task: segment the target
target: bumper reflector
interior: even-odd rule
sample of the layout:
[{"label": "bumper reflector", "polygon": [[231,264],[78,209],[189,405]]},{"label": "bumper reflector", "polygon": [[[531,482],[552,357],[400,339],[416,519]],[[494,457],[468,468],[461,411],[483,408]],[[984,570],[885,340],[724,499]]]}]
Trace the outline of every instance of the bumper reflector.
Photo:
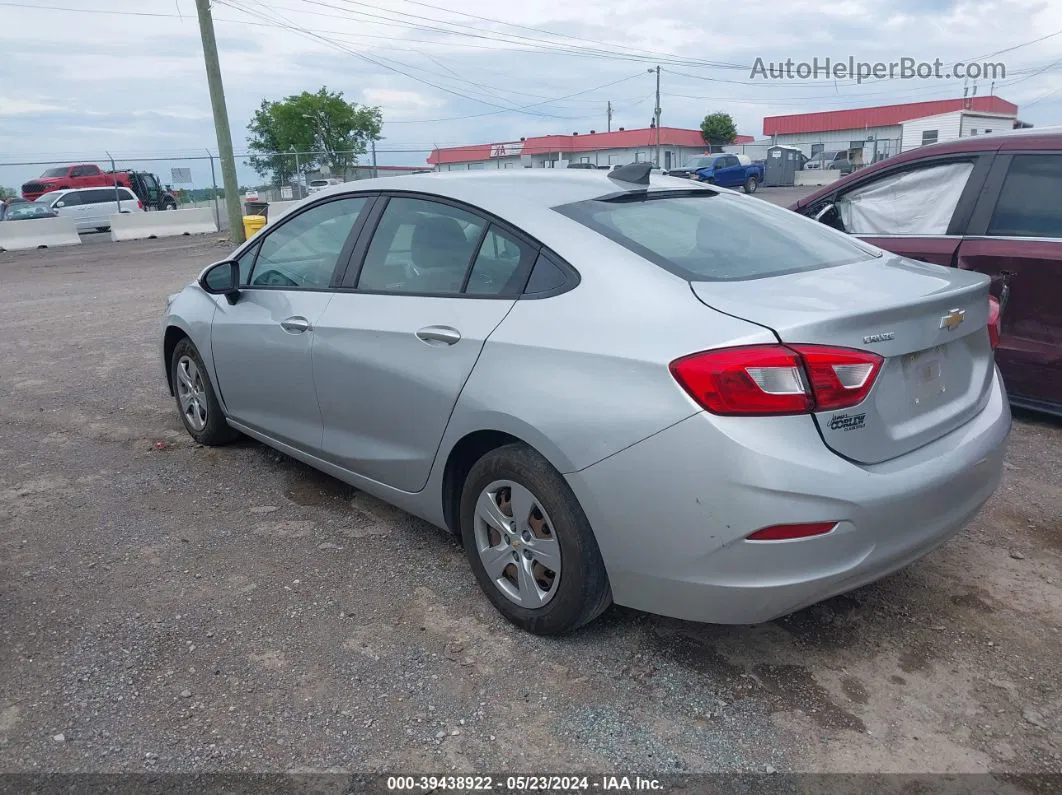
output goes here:
[{"label": "bumper reflector", "polygon": [[820,522],[816,523],[789,524],[770,526],[759,530],[747,536],[747,540],[758,541],[774,541],[800,539],[826,534],[836,527],[837,522]]}]

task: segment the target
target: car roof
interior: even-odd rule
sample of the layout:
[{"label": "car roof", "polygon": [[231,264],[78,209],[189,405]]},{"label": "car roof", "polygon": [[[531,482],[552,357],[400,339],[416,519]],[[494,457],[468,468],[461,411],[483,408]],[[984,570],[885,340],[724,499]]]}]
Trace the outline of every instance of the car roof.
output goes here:
[{"label": "car roof", "polygon": [[584,232],[585,228],[554,211],[554,207],[630,192],[699,191],[732,192],[726,189],[698,184],[686,179],[664,176],[658,171],[651,172],[648,186],[625,183],[610,178],[611,171],[580,169],[521,168],[457,172],[437,172],[365,179],[326,188],[301,201],[308,206],[330,198],[371,192],[406,192],[423,195],[424,199],[441,198],[465,203],[513,224],[529,235],[543,241],[556,238],[558,227],[571,226],[573,231]]},{"label": "car roof", "polygon": [[131,189],[124,185],[112,186],[113,185],[100,186],[87,186],[72,188],[67,188],[49,191],[41,195],[46,195],[50,194],[61,195],[92,190],[98,190],[103,189],[108,190],[121,189],[132,193]]},{"label": "car roof", "polygon": [[596,169],[541,169],[504,169],[463,172],[444,172],[369,179],[339,185],[324,193],[330,196],[371,191],[405,191],[426,193],[467,203],[513,220],[522,214],[521,210],[536,208],[548,209],[570,203],[589,200],[626,191],[711,190],[685,179],[673,178],[651,173],[649,187],[627,183],[610,178],[610,172]]}]

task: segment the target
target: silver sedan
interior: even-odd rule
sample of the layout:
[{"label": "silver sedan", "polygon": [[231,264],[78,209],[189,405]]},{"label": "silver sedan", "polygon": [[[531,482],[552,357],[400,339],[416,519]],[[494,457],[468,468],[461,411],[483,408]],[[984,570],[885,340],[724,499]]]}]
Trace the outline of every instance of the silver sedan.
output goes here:
[{"label": "silver sedan", "polygon": [[998,486],[1011,418],[993,356],[1000,318],[984,275],[902,259],[755,198],[653,174],[641,163],[608,172],[536,170],[416,175],[338,185],[310,198],[169,299],[160,355],[185,428],[199,443],[216,445],[245,434],[461,536],[472,571],[488,599],[512,622],[534,633],[559,634],[591,621],[612,603],[685,619],[724,623],[763,622],[877,579],[913,562],[962,529]]}]

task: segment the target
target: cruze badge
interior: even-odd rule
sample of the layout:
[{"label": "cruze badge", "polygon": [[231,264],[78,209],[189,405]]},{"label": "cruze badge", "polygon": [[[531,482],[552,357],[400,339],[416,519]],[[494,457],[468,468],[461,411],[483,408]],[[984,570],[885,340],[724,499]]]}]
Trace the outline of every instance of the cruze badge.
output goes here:
[{"label": "cruze badge", "polygon": [[868,344],[887,341],[894,339],[896,333],[892,332],[883,332],[869,335],[863,337],[864,344]]},{"label": "cruze badge", "polygon": [[964,322],[966,311],[959,309],[952,309],[950,312],[941,318],[939,328],[942,329],[953,330]]}]

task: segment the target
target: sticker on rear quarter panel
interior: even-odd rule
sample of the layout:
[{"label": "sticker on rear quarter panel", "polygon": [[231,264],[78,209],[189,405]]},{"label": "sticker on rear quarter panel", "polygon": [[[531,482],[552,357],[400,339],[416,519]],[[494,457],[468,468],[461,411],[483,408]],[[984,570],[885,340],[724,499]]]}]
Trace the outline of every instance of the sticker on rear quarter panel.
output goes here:
[{"label": "sticker on rear quarter panel", "polygon": [[829,425],[830,430],[840,430],[847,431],[865,428],[866,413],[851,415],[846,413],[833,416]]}]

